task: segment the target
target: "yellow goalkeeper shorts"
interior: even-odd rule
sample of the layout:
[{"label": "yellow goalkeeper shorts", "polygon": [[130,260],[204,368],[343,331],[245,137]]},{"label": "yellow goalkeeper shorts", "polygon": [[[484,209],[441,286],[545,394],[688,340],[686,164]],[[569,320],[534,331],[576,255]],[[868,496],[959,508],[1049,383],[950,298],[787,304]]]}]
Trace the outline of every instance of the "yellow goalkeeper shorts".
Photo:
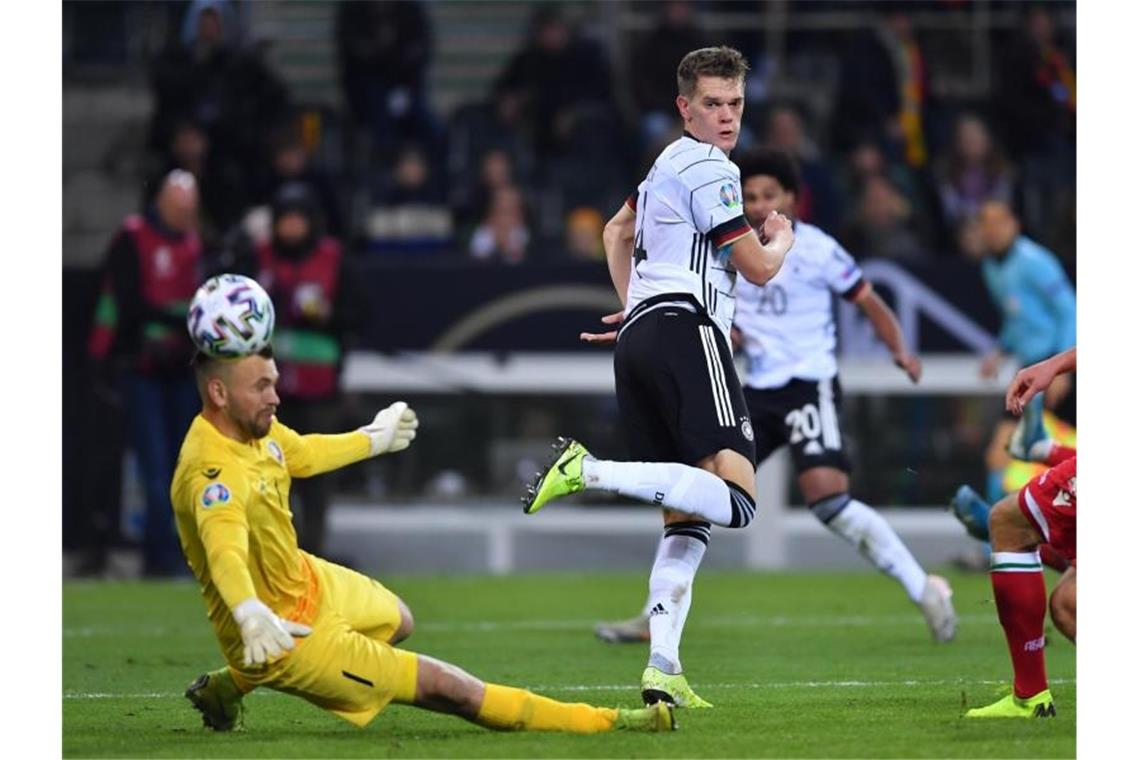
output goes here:
[{"label": "yellow goalkeeper shorts", "polygon": [[392,701],[411,703],[415,695],[417,660],[414,653],[394,648],[387,642],[399,627],[401,615],[396,596],[376,580],[313,556],[306,555],[320,586],[320,606],[309,636],[298,639],[296,648],[261,673],[245,671],[235,673],[235,679],[244,689],[259,686],[298,696],[359,726],[365,726]]}]

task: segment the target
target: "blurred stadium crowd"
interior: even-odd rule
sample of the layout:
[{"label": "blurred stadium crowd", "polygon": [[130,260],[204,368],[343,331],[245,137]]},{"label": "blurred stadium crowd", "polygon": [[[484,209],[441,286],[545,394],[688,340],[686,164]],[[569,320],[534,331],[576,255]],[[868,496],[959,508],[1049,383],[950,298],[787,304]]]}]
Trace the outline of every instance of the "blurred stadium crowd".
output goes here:
[{"label": "blurred stadium crowd", "polygon": [[[847,2],[779,2],[787,29],[778,41],[765,32],[771,13],[763,3],[716,1],[617,4],[643,23],[620,32],[616,51],[597,34],[602,11],[590,3],[534,3],[524,32],[483,95],[439,112],[428,90],[428,75],[440,53],[429,7],[423,2],[347,2],[335,4],[333,31],[339,91],[335,106],[308,104],[267,61],[266,46],[289,46],[290,40],[251,40],[247,23],[251,4],[201,0],[148,7],[144,21],[130,3],[66,3],[76,30],[165,21],[171,38],[147,57],[147,75],[154,102],[146,140],[145,204],[165,171],[178,166],[200,180],[203,247],[215,253],[233,245],[238,233],[265,234],[264,210],[283,183],[301,180],[313,193],[326,230],[363,256],[446,256],[515,263],[563,258],[601,258],[600,228],[677,129],[674,76],[676,63],[686,50],[722,42],[741,48],[751,63],[742,147],[762,142],[782,146],[800,158],[806,181],[799,216],[832,231],[855,255],[908,260],[948,255],[975,244],[969,221],[981,200],[999,196],[1019,207],[1027,233],[1065,258],[1074,255],[1076,101],[1074,44],[1072,4],[986,3],[993,15],[1016,13],[1015,25],[986,28],[988,61],[979,61],[966,36],[938,30],[939,13],[952,28],[976,4],[954,0],[859,4],[858,17],[842,30],[812,22],[852,10]],[[940,74],[984,66],[988,92],[939,92]],[[76,36],[69,53],[75,65],[117,55],[113,45]],[[754,21],[731,26],[735,18],[752,15]]]},{"label": "blurred stadium crowd", "polygon": [[[336,375],[368,301],[352,269],[362,263],[465,265],[503,271],[594,261],[604,274],[601,229],[662,148],[677,135],[675,69],[684,52],[709,44],[729,44],[743,51],[751,66],[740,147],[774,144],[795,155],[803,169],[798,216],[834,234],[857,257],[919,266],[977,253],[982,246],[974,215],[984,200],[1001,199],[1018,211],[1024,232],[1075,266],[1075,4],[928,0],[901,3],[672,1],[668,2],[467,3],[419,2],[260,3],[198,0],[191,2],[69,2],[64,4],[65,123],[68,92],[131,78],[150,93],[145,133],[98,158],[99,172],[129,174],[138,214],[97,220],[103,248],[97,254],[72,251],[68,235],[100,193],[81,186],[69,204],[68,164],[85,151],[84,138],[64,139],[65,293],[69,260],[99,260],[65,315],[65,405],[83,422],[65,433],[65,545],[101,551],[120,539],[121,452],[128,439],[138,458],[138,481],[150,514],[168,514],[169,471],[195,403],[182,320],[193,289],[210,273],[236,270],[259,277],[276,301],[284,421],[307,432],[339,429],[345,416]],[[430,74],[448,53],[439,40],[487,33],[476,11],[493,6],[500,16],[523,19],[511,52],[499,50],[480,90],[433,95]],[[253,24],[254,17],[299,12],[308,6],[326,19],[336,72],[319,99],[272,63],[296,43],[296,26]],[[150,517],[143,540],[146,571],[162,575],[184,571],[168,525]],[[302,547],[320,548],[329,484],[318,478],[302,487]],[[465,406],[452,421],[469,433],[482,412]],[[534,417],[520,415],[518,435],[549,433]],[[423,282],[423,298],[452,297]],[[280,38],[258,36],[253,27],[281,29]],[[462,445],[457,438],[440,450],[445,457]]]}]

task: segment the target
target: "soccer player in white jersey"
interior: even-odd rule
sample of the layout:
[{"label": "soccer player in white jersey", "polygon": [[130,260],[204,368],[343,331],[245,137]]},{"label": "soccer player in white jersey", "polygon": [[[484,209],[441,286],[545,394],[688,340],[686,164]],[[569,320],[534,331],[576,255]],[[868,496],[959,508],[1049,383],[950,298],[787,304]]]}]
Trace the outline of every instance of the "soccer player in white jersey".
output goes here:
[{"label": "soccer player in white jersey", "polygon": [[664,149],[631,200],[615,213],[604,237],[609,270],[625,310],[604,319],[621,330],[585,338],[599,342],[617,341],[614,358],[615,383],[622,423],[634,462],[598,461],[578,441],[559,439],[555,459],[524,496],[524,512],[535,513],[551,500],[586,489],[613,491],[665,509],[665,531],[650,576],[650,656],[640,684],[645,702],[666,701],[684,707],[712,706],[693,692],[682,672],[678,646],[692,599],[692,583],[708,542],[710,523],[738,529],[749,525],[755,512],[754,435],[729,345],[737,274],[764,284],[778,272],[795,239],[788,219],[774,210],[754,232],[744,216],[738,168],[727,157],[737,141],[743,108],[743,79],[748,67],[738,51],[725,47],[692,50],[680,61],[676,104],[684,123],[684,135]]},{"label": "soccer player in white jersey", "polygon": [[[872,508],[849,494],[850,465],[839,425],[841,392],[837,371],[833,299],[835,294],[858,305],[891,352],[895,362],[916,383],[922,372],[920,360],[908,350],[894,314],[864,278],[858,265],[839,243],[818,227],[797,220],[794,225],[796,243],[778,274],[765,284],[738,283],[733,335],[748,355],[748,374],[743,388],[755,434],[758,465],[786,443],[791,449],[800,490],[812,513],[830,530],[849,543],[882,572],[898,581],[911,601],[920,608],[935,640],[943,642],[953,639],[957,622],[946,580],[926,573],[887,522]],[[761,149],[738,156],[746,217],[764,220],[773,210],[793,216],[800,184],[799,170],[792,156],[777,149]],[[600,623],[595,630],[601,639],[612,642],[641,641],[648,639],[648,607],[640,616],[614,623]]]}]

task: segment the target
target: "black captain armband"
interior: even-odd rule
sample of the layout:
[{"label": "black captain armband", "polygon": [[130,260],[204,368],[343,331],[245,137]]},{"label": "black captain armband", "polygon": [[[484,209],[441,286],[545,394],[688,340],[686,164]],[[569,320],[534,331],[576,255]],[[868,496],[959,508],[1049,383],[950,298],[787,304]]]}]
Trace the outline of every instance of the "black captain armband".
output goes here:
[{"label": "black captain armband", "polygon": [[708,239],[712,241],[714,248],[719,249],[733,243],[747,235],[752,230],[744,216],[740,215],[712,228],[707,235]]}]

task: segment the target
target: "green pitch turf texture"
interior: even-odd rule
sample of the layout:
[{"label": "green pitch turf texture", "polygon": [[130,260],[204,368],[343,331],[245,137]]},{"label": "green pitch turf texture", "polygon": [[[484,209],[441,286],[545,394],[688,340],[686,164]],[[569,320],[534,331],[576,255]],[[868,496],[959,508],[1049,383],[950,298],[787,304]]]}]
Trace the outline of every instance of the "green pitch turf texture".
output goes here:
[{"label": "green pitch turf texture", "polygon": [[[665,735],[617,734],[586,736],[489,732],[453,717],[392,705],[363,731],[296,698],[260,690],[246,697],[246,731],[221,735],[206,730],[181,693],[195,676],[222,663],[194,584],[70,582],[64,586],[63,675],[63,752],[66,757],[990,757],[1075,757],[1075,647],[1049,628],[1046,656],[1059,716],[1049,721],[966,721],[963,708],[992,702],[1010,677],[1008,658],[986,575],[951,575],[961,622],[956,642],[934,645],[920,617],[894,583],[873,574],[813,574],[781,575],[707,572],[699,577],[681,654],[692,686],[717,706],[712,710],[678,711],[680,730]],[[451,661],[488,680],[522,686],[559,699],[628,707],[639,704],[638,681],[647,656],[645,645],[605,645],[592,637],[594,620],[628,616],[644,599],[645,578],[639,574],[382,579],[411,605],[418,624],[407,648]]]}]

